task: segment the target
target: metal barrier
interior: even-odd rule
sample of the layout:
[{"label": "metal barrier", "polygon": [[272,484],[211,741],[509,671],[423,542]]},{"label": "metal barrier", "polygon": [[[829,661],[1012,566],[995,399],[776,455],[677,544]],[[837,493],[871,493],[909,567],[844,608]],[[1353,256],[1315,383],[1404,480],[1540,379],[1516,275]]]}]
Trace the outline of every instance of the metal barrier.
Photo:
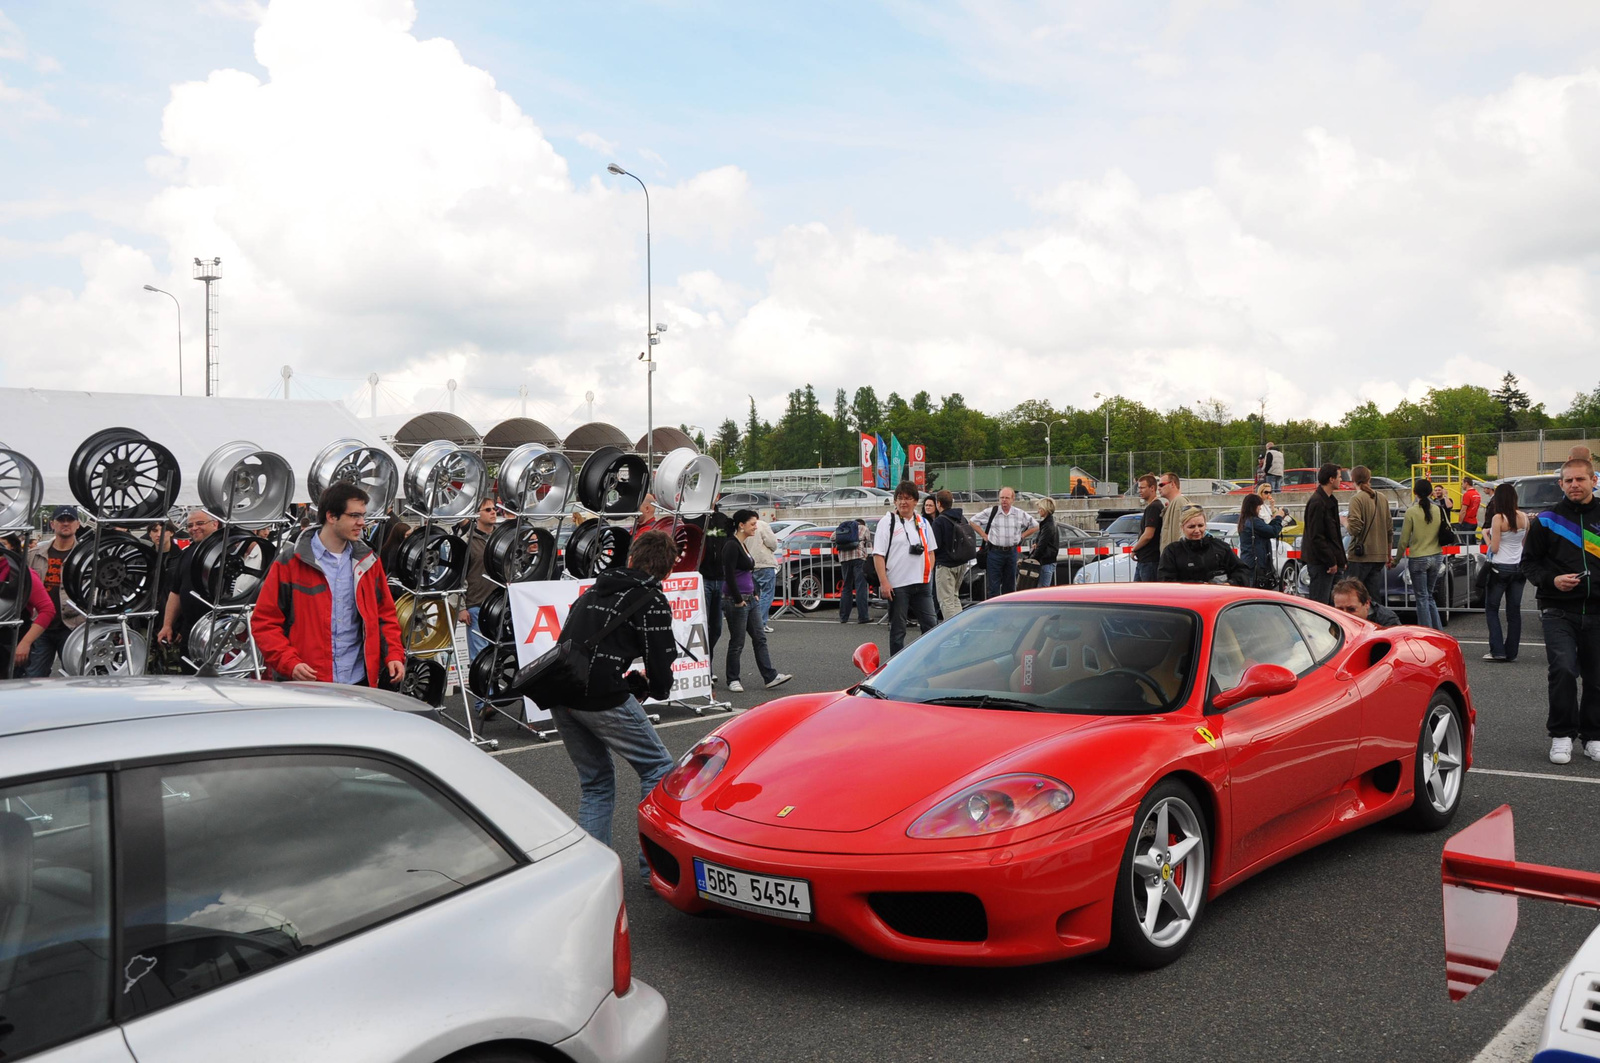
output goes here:
[{"label": "metal barrier", "polygon": [[[777,552],[778,568],[771,616],[804,615],[819,611],[825,603],[838,604],[842,598],[844,562],[838,557],[839,551],[831,546],[822,547],[782,548]],[[869,552],[863,559],[864,571],[868,572],[869,603],[883,604],[869,588],[872,581],[872,556]]]}]

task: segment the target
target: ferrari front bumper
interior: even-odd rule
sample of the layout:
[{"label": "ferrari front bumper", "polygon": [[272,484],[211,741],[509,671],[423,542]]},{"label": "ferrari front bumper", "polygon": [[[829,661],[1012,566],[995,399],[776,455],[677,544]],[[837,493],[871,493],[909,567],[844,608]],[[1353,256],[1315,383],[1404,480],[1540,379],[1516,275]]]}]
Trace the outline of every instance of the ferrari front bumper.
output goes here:
[{"label": "ferrari front bumper", "polygon": [[[733,842],[691,827],[648,800],[640,808],[641,835],[670,855],[671,861],[652,860],[651,886],[675,907],[687,912],[718,910],[787,926],[799,926],[835,935],[868,954],[892,960],[934,964],[993,966],[1038,963],[1100,950],[1109,944],[1112,894],[1133,818],[1111,817],[1086,827],[1076,827],[1013,845],[950,852],[865,855],[782,850]],[[805,880],[811,888],[812,919],[806,923],[738,911],[704,898],[697,889],[693,861],[696,857],[734,870]],[[872,894],[958,893],[973,895],[982,905],[986,933],[977,941],[912,936],[895,931],[873,907]],[[796,831],[797,842],[812,832]],[[675,861],[677,873],[674,883],[670,863]]]}]

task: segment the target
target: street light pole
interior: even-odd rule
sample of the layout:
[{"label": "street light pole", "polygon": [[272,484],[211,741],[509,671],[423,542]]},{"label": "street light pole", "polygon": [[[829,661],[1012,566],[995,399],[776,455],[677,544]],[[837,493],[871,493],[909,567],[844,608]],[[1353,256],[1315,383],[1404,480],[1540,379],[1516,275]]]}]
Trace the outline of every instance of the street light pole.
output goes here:
[{"label": "street light pole", "polygon": [[665,326],[653,323],[650,211],[648,189],[642,179],[613,162],[606,169],[614,175],[631,177],[639,184],[644,193],[646,209],[647,267],[647,349],[639,356],[647,365],[647,468],[653,469],[653,375],[655,371],[655,363],[653,357],[653,346],[660,342],[659,333],[665,332]]},{"label": "street light pole", "polygon": [[1045,429],[1045,441],[1047,453],[1046,480],[1046,496],[1053,495],[1052,464],[1052,449],[1051,434],[1054,425],[1068,423],[1066,419],[1057,419],[1047,423],[1043,421],[1030,419],[1028,423],[1039,425]]},{"label": "street light pole", "polygon": [[[1106,396],[1103,404],[1105,416],[1104,452],[1102,481],[1109,481],[1109,432],[1110,396]],[[1102,398],[1102,393],[1093,393],[1096,399]]]},{"label": "street light pole", "polygon": [[178,350],[178,395],[183,396],[182,357],[181,335],[182,337],[181,306],[174,294],[146,283],[143,290],[168,295],[173,301],[177,312],[178,326],[177,334]]}]

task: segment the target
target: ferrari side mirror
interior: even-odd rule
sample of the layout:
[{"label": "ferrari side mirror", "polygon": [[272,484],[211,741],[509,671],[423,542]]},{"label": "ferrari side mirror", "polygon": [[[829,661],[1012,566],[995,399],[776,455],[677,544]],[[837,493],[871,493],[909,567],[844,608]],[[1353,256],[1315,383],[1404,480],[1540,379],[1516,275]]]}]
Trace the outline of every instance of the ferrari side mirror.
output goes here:
[{"label": "ferrari side mirror", "polygon": [[1251,699],[1279,695],[1291,691],[1297,686],[1298,680],[1294,673],[1281,665],[1269,664],[1256,664],[1247,669],[1236,686],[1212,697],[1212,705],[1218,709],[1224,709]]},{"label": "ferrari side mirror", "polygon": [[852,656],[852,663],[866,675],[870,675],[876,672],[881,666],[880,652],[876,644],[868,642],[861,645],[855,650]]}]

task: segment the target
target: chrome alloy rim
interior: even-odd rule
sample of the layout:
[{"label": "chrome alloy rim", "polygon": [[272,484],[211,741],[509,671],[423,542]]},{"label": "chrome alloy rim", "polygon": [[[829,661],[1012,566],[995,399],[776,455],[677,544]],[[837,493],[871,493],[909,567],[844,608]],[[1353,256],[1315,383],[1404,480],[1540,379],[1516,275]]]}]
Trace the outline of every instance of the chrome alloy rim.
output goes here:
[{"label": "chrome alloy rim", "polygon": [[1437,705],[1431,710],[1423,730],[1419,751],[1422,762],[1423,784],[1432,807],[1439,813],[1449,812],[1455,805],[1459,797],[1463,771],[1463,742],[1459,723],[1455,713],[1448,706]]},{"label": "chrome alloy rim", "polygon": [[1193,810],[1179,799],[1165,798],[1152,807],[1139,827],[1134,846],[1131,887],[1134,912],[1146,939],[1159,947],[1172,947],[1188,934],[1201,903],[1206,880],[1206,856],[1200,825]]}]

